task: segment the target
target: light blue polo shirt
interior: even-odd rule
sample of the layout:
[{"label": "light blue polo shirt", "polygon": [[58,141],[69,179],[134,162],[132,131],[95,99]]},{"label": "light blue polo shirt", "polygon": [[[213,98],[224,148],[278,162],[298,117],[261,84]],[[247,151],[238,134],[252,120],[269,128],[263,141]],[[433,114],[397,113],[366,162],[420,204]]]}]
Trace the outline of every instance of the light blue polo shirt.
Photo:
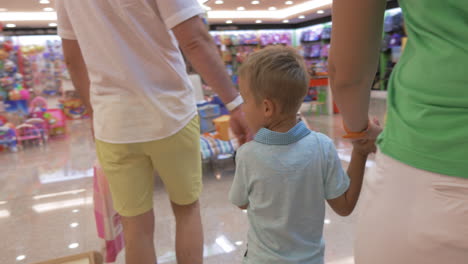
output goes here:
[{"label": "light blue polo shirt", "polygon": [[325,215],[325,200],[337,198],[343,194],[349,187],[349,178],[343,169],[332,140],[323,134],[310,131],[303,122],[299,122],[296,126],[286,133],[279,133],[264,128],[260,129],[252,142],[246,144],[239,149],[236,158],[236,172],[229,196],[232,203],[238,206],[248,205],[248,215],[250,226],[248,234],[248,251],[244,263],[259,264],[263,263],[274,264],[324,264],[324,254],[323,228]]}]

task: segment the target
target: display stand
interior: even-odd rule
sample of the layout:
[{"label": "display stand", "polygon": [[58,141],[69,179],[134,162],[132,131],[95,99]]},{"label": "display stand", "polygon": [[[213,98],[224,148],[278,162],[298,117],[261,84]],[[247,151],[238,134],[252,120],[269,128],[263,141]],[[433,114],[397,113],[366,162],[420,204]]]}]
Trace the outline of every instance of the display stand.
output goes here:
[{"label": "display stand", "polygon": [[322,77],[315,77],[310,79],[309,87],[324,87],[326,90],[326,99],[323,103],[325,104],[326,112],[327,115],[333,115],[335,111],[334,111],[332,94],[331,89],[329,83],[329,79],[326,75]]}]

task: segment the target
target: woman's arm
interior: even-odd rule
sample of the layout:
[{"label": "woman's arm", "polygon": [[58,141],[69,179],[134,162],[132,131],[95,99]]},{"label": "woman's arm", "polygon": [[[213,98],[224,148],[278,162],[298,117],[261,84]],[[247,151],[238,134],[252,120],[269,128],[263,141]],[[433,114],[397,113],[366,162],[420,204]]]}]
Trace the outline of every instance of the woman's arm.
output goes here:
[{"label": "woman's arm", "polygon": [[379,55],[379,51],[382,39],[383,21],[384,13],[386,4],[386,0],[333,0],[333,17],[332,38],[329,65],[330,81],[334,99],[342,114],[344,123],[350,131],[357,132],[365,130],[368,125],[368,115],[370,92],[371,86],[377,70]]}]

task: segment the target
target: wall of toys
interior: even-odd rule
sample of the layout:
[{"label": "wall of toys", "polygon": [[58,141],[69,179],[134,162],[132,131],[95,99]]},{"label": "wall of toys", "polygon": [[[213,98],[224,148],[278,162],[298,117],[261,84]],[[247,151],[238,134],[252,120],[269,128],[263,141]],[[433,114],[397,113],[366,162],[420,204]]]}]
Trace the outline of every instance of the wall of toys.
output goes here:
[{"label": "wall of toys", "polygon": [[63,91],[63,81],[69,79],[63,58],[61,43],[57,36],[25,36],[0,39],[0,150],[8,150],[15,152],[27,146],[39,145],[43,146],[51,138],[59,138],[67,135],[67,119],[78,119],[87,117],[84,106],[76,96],[74,91]]},{"label": "wall of toys", "polygon": [[232,78],[234,84],[238,85],[238,69],[247,56],[249,54],[264,47],[271,45],[286,45],[290,46],[293,44],[294,30],[244,30],[242,31],[215,31],[211,32],[219,51],[226,66],[226,70]]}]

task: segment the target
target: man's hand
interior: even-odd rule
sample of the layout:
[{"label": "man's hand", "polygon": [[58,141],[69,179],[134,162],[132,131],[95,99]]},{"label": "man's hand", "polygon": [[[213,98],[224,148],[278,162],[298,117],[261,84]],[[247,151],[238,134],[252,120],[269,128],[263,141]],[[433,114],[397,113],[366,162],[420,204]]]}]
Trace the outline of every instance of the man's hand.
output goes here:
[{"label": "man's hand", "polygon": [[242,110],[242,106],[239,106],[230,113],[231,116],[230,121],[230,126],[234,134],[237,138],[241,146],[252,139],[252,136],[249,130]]}]

